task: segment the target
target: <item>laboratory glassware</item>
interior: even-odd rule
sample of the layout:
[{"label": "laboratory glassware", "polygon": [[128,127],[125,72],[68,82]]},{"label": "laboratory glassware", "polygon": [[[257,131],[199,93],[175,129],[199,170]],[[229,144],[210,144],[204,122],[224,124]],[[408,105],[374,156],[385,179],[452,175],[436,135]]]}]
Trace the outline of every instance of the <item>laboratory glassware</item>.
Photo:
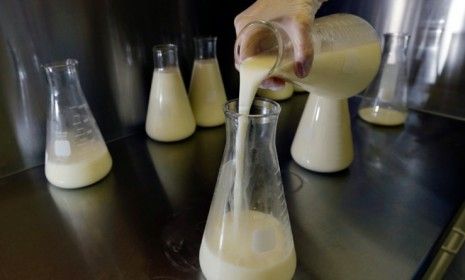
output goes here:
[{"label": "laboratory glassware", "polygon": [[190,84],[189,93],[189,97],[190,101],[197,125],[204,127],[212,127],[224,124],[225,120],[223,112],[223,107],[226,101],[226,95],[216,54],[217,37],[194,37],[195,57]]},{"label": "laboratory glassware", "polygon": [[45,157],[45,173],[49,182],[56,186],[63,188],[78,188],[93,184],[107,175],[112,165],[112,160],[100,131],[83,93],[78,76],[77,65],[77,60],[69,59],[44,65],[50,92],[50,103],[47,124],[46,150]]},{"label": "laboratory glassware", "polygon": [[192,135],[195,131],[196,125],[183,80],[178,65],[177,45],[172,44],[155,45],[153,49],[155,67],[153,75],[145,128],[147,133],[152,139],[164,142],[178,141],[186,138]]},{"label": "laboratory glassware", "polygon": [[[202,241],[199,257],[202,271],[208,280],[223,279],[291,279],[294,273],[296,265],[296,256],[275,145],[276,127],[280,108],[279,104],[271,100],[257,97],[253,102],[250,114],[238,114],[238,100],[228,101],[225,106],[227,139],[216,187]],[[239,118],[246,118],[248,122],[243,160],[239,159],[236,145],[239,122]],[[242,176],[237,177],[237,172],[241,172]],[[243,164],[235,165],[240,160]]]},{"label": "laboratory glassware", "polygon": [[381,56],[381,50],[379,40],[376,32],[371,25],[364,20],[356,16],[347,14],[336,14],[316,19],[309,35],[313,43],[314,57],[309,76],[303,77],[297,77],[294,72],[294,49],[289,36],[278,22],[254,21],[250,23],[239,33],[235,46],[235,62],[237,68],[245,59],[254,59],[261,60],[262,66],[270,68],[268,76],[279,77],[291,82],[311,93],[308,99],[291,148],[292,157],[298,164],[307,169],[322,172],[334,172],[347,168],[353,160],[353,147],[347,99],[365,89],[374,77],[379,67]]},{"label": "laboratory glassware", "polygon": [[405,34],[394,34],[390,33],[384,35],[384,46],[381,65],[380,69],[376,77],[369,87],[362,95],[363,98],[359,107],[358,114],[360,118],[367,122],[379,125],[390,126],[400,125],[404,123],[407,117],[407,99],[408,83],[407,60],[407,51],[409,36]]}]

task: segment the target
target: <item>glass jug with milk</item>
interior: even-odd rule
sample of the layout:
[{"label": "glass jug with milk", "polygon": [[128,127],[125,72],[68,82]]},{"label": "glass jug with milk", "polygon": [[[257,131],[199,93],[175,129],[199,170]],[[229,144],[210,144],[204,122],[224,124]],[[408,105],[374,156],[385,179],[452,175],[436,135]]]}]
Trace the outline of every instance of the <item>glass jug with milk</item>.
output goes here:
[{"label": "glass jug with milk", "polygon": [[309,97],[292,145],[291,153],[295,161],[304,168],[321,172],[333,172],[341,170],[349,166],[353,159],[353,148],[347,99],[365,89],[374,77],[379,67],[381,55],[381,50],[378,37],[371,25],[364,20],[356,16],[347,14],[336,14],[316,19],[309,35],[312,39],[314,50],[314,58],[309,75],[304,78],[297,77],[294,73],[294,50],[289,36],[277,22],[254,21],[245,26],[238,36],[235,46],[235,62],[238,69],[246,65],[251,65],[266,72],[265,77],[279,77],[291,82],[307,91],[311,92]]}]

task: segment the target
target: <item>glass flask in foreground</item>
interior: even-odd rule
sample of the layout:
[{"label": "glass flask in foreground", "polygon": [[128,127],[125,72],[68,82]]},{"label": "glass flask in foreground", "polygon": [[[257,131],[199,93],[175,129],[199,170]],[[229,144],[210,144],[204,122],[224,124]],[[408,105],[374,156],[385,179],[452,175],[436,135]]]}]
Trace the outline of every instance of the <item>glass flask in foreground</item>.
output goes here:
[{"label": "glass flask in foreground", "polygon": [[407,59],[407,49],[409,36],[405,34],[384,34],[384,46],[381,65],[380,69],[375,79],[362,96],[364,97],[359,107],[358,114],[363,120],[373,124],[389,126],[400,125],[404,123],[407,117],[407,92],[408,88]]},{"label": "glass flask in foreground", "polygon": [[[199,255],[202,272],[208,280],[223,279],[292,279],[296,266],[296,258],[293,240],[283,188],[275,144],[276,128],[280,107],[276,102],[262,98],[255,98],[249,115],[238,115],[238,100],[228,101],[225,106],[227,140],[219,175],[202,241]],[[235,184],[236,177],[236,139],[239,117],[248,119],[248,127],[245,144],[243,164],[238,165],[242,172],[242,178],[238,180],[241,184]]]},{"label": "glass flask in foreground", "polygon": [[77,71],[77,61],[72,59],[44,65],[50,91],[50,105],[47,123],[47,131],[45,163],[45,173],[49,182],[56,186],[63,188],[79,188],[95,183],[107,175],[112,165],[112,160],[102,136],[81,89]]}]

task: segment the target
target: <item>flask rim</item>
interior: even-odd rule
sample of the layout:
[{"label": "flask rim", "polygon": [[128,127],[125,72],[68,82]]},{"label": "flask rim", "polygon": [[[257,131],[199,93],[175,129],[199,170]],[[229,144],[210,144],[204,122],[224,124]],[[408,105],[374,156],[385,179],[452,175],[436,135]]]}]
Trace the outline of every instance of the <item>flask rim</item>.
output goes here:
[{"label": "flask rim", "polygon": [[278,26],[274,23],[269,21],[261,20],[254,20],[245,25],[240,31],[237,36],[234,47],[234,56],[235,66],[237,70],[242,63],[240,56],[240,50],[241,40],[239,40],[248,29],[252,29],[258,27],[256,26],[267,29],[272,32],[276,39],[278,49],[278,53],[277,53],[275,62],[268,72],[267,77],[272,76],[272,75],[280,64],[284,53],[284,41],[281,33]]},{"label": "flask rim", "polygon": [[[256,102],[263,102],[263,104],[270,104],[270,109],[268,112],[261,114],[243,114],[238,112],[238,104],[239,100],[238,98],[227,101],[223,107],[224,114],[229,117],[237,118],[240,117],[245,117],[254,119],[257,118],[271,117],[278,116],[281,110],[281,107],[278,102],[272,100],[267,98],[261,97],[255,97],[253,101],[252,106],[253,107]],[[232,106],[236,108],[235,109],[231,109],[231,105],[235,103],[237,103],[237,106]]]},{"label": "flask rim", "polygon": [[64,60],[53,61],[45,64],[40,65],[45,69],[48,70],[63,68],[66,68],[72,66],[76,66],[79,64],[78,60],[72,58],[68,58]]},{"label": "flask rim", "polygon": [[161,52],[160,53],[168,51],[173,51],[177,53],[178,49],[177,45],[173,43],[168,43],[164,44],[157,44],[152,47],[153,54]]},{"label": "flask rim", "polygon": [[218,37],[213,35],[209,35],[203,36],[199,35],[201,36],[194,36],[193,39],[195,41],[208,40],[217,41]]}]

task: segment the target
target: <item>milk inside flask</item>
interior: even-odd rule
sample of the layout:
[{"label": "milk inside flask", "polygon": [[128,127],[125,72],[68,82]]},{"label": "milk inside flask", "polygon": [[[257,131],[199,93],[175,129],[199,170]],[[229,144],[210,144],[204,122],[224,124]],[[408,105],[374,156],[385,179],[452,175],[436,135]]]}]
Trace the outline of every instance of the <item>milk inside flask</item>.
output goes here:
[{"label": "milk inside flask", "polygon": [[353,148],[347,99],[365,89],[374,77],[379,67],[381,56],[381,49],[377,34],[371,25],[364,20],[356,16],[347,14],[336,14],[315,19],[312,30],[308,35],[313,43],[314,56],[309,75],[305,77],[299,77],[295,75],[294,49],[289,36],[279,22],[254,21],[245,26],[239,34],[235,46],[235,61],[237,69],[247,61],[265,69],[269,69],[267,77],[278,77],[292,82],[306,91],[311,93],[308,99],[291,148],[292,157],[301,166],[308,169],[321,172],[334,172],[344,169],[349,166],[353,159]]},{"label": "milk inside flask", "polygon": [[[216,187],[202,241],[199,255],[200,265],[204,276],[209,280],[249,279],[253,280],[286,279],[292,279],[296,266],[296,258],[293,240],[280,172],[275,143],[276,127],[280,108],[279,104],[271,100],[258,97],[254,99],[249,114],[238,114],[239,105],[237,100],[228,101],[225,106],[227,139]],[[247,122],[245,134],[245,141],[239,149],[237,144],[241,118]]]},{"label": "milk inside flask", "polygon": [[192,135],[195,131],[196,125],[183,80],[178,65],[177,45],[172,44],[155,45],[153,51],[155,68],[154,68],[146,120],[146,132],[152,139],[164,142],[178,141],[186,138]]},{"label": "milk inside flask", "polygon": [[217,37],[194,37],[195,53],[195,57],[190,84],[189,93],[189,97],[197,125],[204,127],[211,127],[224,124],[225,120],[223,112],[223,107],[226,101],[226,95],[216,55],[216,49]]},{"label": "milk inside flask", "polygon": [[69,59],[64,61],[51,63],[44,66],[50,90],[50,104],[47,122],[47,132],[45,162],[45,173],[49,182],[58,187],[71,189],[91,185],[106,176],[112,167],[112,160],[102,136],[84,96],[80,84],[77,71],[77,60]]}]

